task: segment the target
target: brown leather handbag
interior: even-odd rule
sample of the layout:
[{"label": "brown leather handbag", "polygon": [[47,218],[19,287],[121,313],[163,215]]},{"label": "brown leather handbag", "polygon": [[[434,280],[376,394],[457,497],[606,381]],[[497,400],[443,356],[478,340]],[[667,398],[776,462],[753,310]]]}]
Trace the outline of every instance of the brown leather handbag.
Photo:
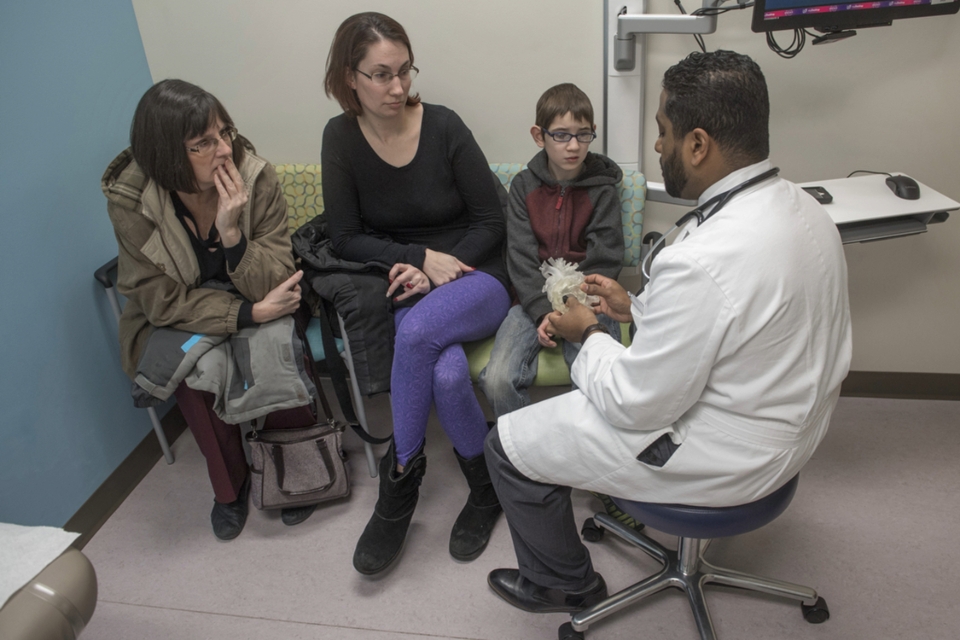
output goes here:
[{"label": "brown leather handbag", "polygon": [[250,491],[254,506],[259,509],[269,509],[304,506],[348,496],[350,492],[350,483],[342,445],[343,426],[331,419],[308,427],[290,429],[254,430],[246,435],[251,451],[250,475],[251,481]]}]

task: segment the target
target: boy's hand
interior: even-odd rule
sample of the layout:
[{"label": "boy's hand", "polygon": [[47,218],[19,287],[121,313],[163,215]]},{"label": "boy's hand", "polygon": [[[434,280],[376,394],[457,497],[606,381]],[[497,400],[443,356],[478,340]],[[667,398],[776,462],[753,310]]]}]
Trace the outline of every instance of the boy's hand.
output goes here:
[{"label": "boy's hand", "polygon": [[543,316],[540,324],[537,329],[538,341],[541,346],[547,348],[552,348],[558,345],[552,338],[551,335],[547,333],[547,329],[550,325],[550,313]]},{"label": "boy's hand", "polygon": [[593,305],[593,313],[602,313],[619,322],[628,323],[632,321],[631,306],[629,295],[623,287],[613,279],[597,274],[586,275],[580,289],[589,295],[599,296],[599,302]]},{"label": "boy's hand", "polygon": [[401,301],[419,293],[428,293],[430,289],[429,280],[423,272],[412,265],[403,263],[397,263],[391,269],[389,273],[390,284],[386,294],[388,298],[393,296],[399,289],[400,295],[395,296],[394,301]]},{"label": "boy's hand", "polygon": [[597,323],[595,312],[589,307],[582,305],[574,296],[569,296],[566,301],[567,309],[564,313],[554,312],[550,313],[545,320],[550,323],[545,332],[549,335],[559,336],[572,343],[579,343],[585,329],[590,326]]}]

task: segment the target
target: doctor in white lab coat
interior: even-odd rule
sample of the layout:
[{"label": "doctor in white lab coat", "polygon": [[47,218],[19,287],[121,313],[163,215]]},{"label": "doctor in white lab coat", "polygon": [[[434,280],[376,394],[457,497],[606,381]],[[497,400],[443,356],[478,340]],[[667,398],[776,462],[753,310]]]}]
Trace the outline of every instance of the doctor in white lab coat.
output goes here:
[{"label": "doctor in white lab coat", "polygon": [[[657,116],[660,135],[656,143],[668,193],[704,204],[731,191],[727,203],[706,205],[701,227],[694,218],[651,263],[649,284],[639,297],[630,296],[613,280],[590,275],[583,290],[602,297],[594,311],[570,299],[567,312],[552,314],[550,333],[584,344],[570,371],[578,389],[503,416],[487,441],[488,466],[510,526],[520,568],[494,570],[488,580],[497,595],[528,611],[577,611],[606,597],[606,588],[579,539],[569,503],[570,486],[641,501],[712,506],[744,505],[776,490],[799,472],[824,436],[851,361],[851,337],[846,266],[838,231],[821,205],[795,185],[777,176],[767,158],[769,102],[762,72],[750,58],[729,52],[695,53],[668,70]],[[624,347],[596,324],[595,310],[636,325],[632,346]]]}]

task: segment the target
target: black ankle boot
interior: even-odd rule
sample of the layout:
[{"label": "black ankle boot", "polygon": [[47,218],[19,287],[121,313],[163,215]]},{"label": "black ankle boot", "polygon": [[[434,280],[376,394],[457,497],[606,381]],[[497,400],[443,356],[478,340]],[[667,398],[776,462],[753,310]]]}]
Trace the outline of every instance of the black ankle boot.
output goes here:
[{"label": "black ankle boot", "polygon": [[420,483],[425,472],[426,460],[422,447],[406,464],[402,473],[398,475],[396,470],[397,464],[395,445],[392,441],[389,448],[379,464],[379,497],[372,515],[357,543],[353,560],[355,570],[368,575],[377,573],[388,567],[399,554],[418,500]]},{"label": "black ankle boot", "polygon": [[249,475],[241,487],[237,499],[229,503],[223,503],[215,502],[211,515],[211,520],[214,533],[217,538],[224,541],[232,540],[238,536],[244,527],[248,511]]},{"label": "black ankle boot", "polygon": [[484,550],[488,542],[493,528],[502,510],[489,475],[484,454],[479,455],[469,460],[464,459],[455,451],[457,460],[470,488],[469,496],[452,529],[449,546],[450,553],[456,560],[471,561],[478,557]]}]

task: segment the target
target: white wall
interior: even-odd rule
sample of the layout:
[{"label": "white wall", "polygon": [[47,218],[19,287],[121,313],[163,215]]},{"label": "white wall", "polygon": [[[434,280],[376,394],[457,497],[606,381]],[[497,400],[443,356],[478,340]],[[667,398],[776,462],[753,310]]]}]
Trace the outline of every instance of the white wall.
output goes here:
[{"label": "white wall", "polygon": [[[247,0],[133,0],[153,80],[177,76],[201,85],[222,99],[241,130],[273,162],[317,162],[323,125],[340,109],[323,95],[322,82],[326,54],[335,29],[345,17],[359,11],[379,10],[399,20],[409,32],[421,74],[415,84],[425,101],[447,105],[464,117],[490,161],[527,161],[536,150],[528,136],[537,97],[548,87],[561,81],[575,82],[591,96],[599,119],[602,93],[602,3],[598,0],[502,0],[345,3],[331,0],[284,0],[268,3]],[[783,60],[767,49],[763,36],[749,31],[750,10],[720,16],[718,33],[706,37],[708,49],[728,48],[752,55],[766,72],[772,101],[772,158],[789,180],[804,181],[841,177],[856,169],[901,171],[960,201],[960,124],[955,112],[960,103],[960,70],[955,62],[960,42],[960,16],[902,21],[889,28],[863,30],[853,39],[828,46],[807,47],[795,60]],[[853,366],[855,370],[960,373],[960,277],[960,215],[923,236],[847,247],[855,345]],[[653,119],[662,71],[695,48],[691,36],[663,35],[649,37],[646,167],[654,178],[659,172],[652,145],[656,135]],[[647,227],[666,228],[679,213],[674,207],[650,205]],[[671,0],[652,0],[653,9],[666,13],[677,12]],[[687,0],[688,11],[698,6]]]},{"label": "white wall", "polygon": [[[269,3],[252,0],[133,0],[153,79],[179,77],[202,86],[222,100],[243,133],[252,140],[262,155],[275,162],[319,162],[320,137],[327,120],[341,112],[338,103],[325,97],[322,86],[327,53],[335,31],[344,18],[362,11],[380,11],[398,20],[409,34],[420,74],[413,85],[425,101],[454,108],[472,130],[490,161],[527,161],[537,150],[527,131],[533,123],[536,100],[545,89],[560,82],[574,82],[588,94],[598,110],[602,99],[602,11],[586,0],[552,0],[548,2],[510,2],[503,0],[472,2],[434,0],[413,2],[372,1],[363,3],[328,0],[283,0]],[[558,58],[558,47],[569,52]]]},{"label": "white wall", "polygon": [[[960,202],[960,66],[956,63],[960,45],[960,16],[903,20],[890,27],[860,30],[854,38],[830,45],[806,46],[798,57],[787,61],[768,49],[763,35],[750,32],[750,9],[720,16],[718,33],[704,37],[709,50],[732,49],[752,56],[765,72],[771,97],[771,157],[786,178],[799,182],[842,177],[857,169],[903,172]],[[960,372],[960,211],[944,224],[934,226],[923,236],[846,246],[853,322],[854,370],[947,373]],[[649,36],[646,139],[645,168],[651,175],[659,170],[652,144],[658,134],[652,117],[657,108],[662,72],[696,47],[691,36]],[[668,228],[683,209],[654,203],[647,207],[646,228]],[[671,0],[652,0],[653,9],[666,13],[675,10]],[[790,39],[781,32],[777,40],[785,45]]]}]

